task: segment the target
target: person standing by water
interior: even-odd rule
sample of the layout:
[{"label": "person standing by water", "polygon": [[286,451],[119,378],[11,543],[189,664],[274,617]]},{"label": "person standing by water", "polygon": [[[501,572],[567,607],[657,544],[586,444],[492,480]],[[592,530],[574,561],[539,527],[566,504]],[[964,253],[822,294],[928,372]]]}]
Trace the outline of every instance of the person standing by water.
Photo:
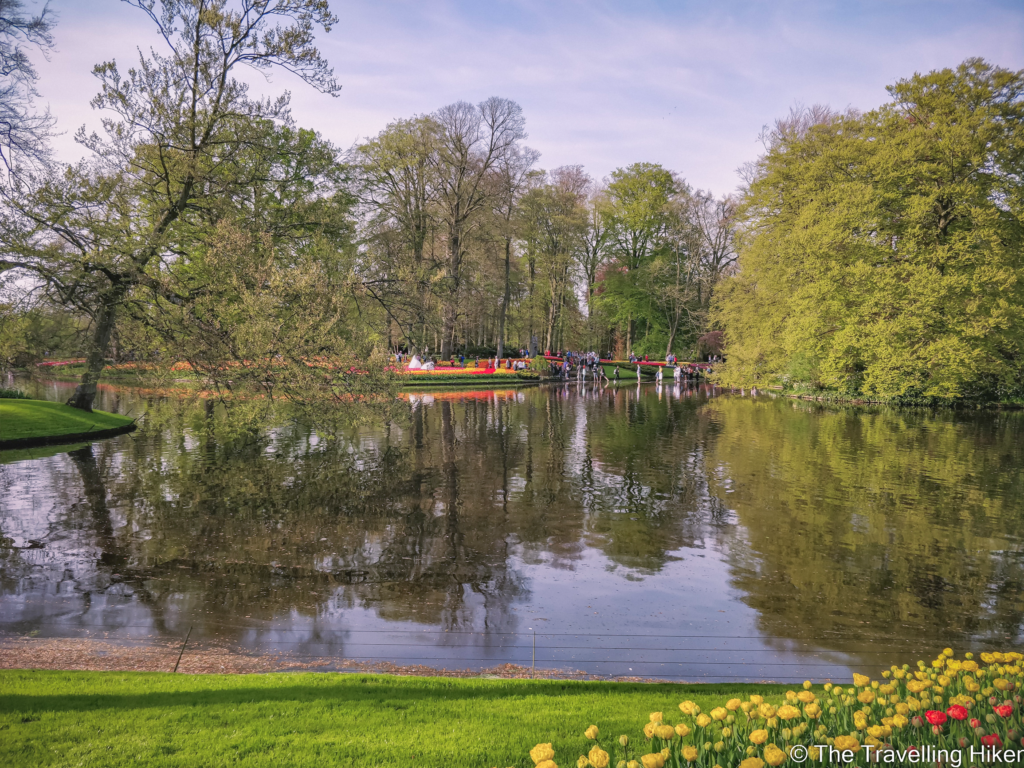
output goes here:
[{"label": "person standing by water", "polygon": [[660,385],[663,381],[663,368],[659,366],[656,373],[656,383]]},{"label": "person standing by water", "polygon": [[613,373],[613,380],[617,382],[619,381],[620,376],[619,371],[619,367],[615,366]]},{"label": "person standing by water", "polygon": [[639,364],[637,364],[636,371],[638,385],[641,381],[641,369]]}]

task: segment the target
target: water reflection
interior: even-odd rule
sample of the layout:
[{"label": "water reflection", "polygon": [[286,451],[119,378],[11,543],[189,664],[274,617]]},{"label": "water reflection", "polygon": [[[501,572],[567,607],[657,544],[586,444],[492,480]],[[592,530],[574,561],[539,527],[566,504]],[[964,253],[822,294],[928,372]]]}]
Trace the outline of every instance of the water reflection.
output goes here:
[{"label": "water reflection", "polygon": [[115,638],[183,636],[256,650],[481,668],[505,661],[530,662],[532,632],[540,633],[538,664],[604,673],[714,679],[842,676],[847,666],[902,660],[937,644],[1021,643],[1022,416],[822,409],[780,398],[719,396],[707,388],[568,385],[522,391],[408,396],[408,418],[386,426],[354,428],[339,442],[322,442],[300,425],[283,419],[265,446],[223,446],[195,426],[209,416],[202,407],[109,389],[102,408],[152,408],[154,428],[62,453],[0,464],[0,628],[56,636],[100,630]]}]

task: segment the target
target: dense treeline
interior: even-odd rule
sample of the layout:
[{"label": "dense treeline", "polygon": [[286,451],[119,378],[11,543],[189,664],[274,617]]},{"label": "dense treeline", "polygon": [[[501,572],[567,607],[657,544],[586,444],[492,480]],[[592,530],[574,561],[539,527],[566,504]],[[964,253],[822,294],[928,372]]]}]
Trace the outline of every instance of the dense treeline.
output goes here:
[{"label": "dense treeline", "polygon": [[[1021,391],[1021,89],[1024,76],[975,62],[897,83],[891,103],[864,114],[818,108],[797,112],[765,134],[766,153],[748,167],[742,196],[716,198],[655,163],[626,164],[598,182],[576,164],[544,170],[539,154],[528,146],[524,112],[511,99],[459,102],[391,124],[345,152],[292,121],[287,96],[256,99],[234,75],[238,67],[285,68],[322,93],[336,96],[340,87],[314,45],[314,31],[337,21],[321,0],[124,0],[149,15],[168,46],[123,74],[112,61],[96,66],[104,131],[76,136],[89,156],[71,167],[46,159],[47,117],[6,155],[0,222],[0,320],[0,364],[24,363],[47,352],[83,354],[89,368],[72,403],[88,409],[107,359],[184,360],[219,387],[337,400],[389,386],[381,362],[396,349],[447,356],[571,349],[614,355],[707,356],[728,345],[724,381],[737,384],[790,383],[860,395],[1013,396]],[[15,107],[30,118],[24,95]]]},{"label": "dense treeline", "polygon": [[971,59],[958,67],[901,80],[888,89],[893,101],[867,113],[836,113],[824,108],[796,112],[767,136],[767,153],[749,170],[751,182],[742,205],[743,229],[741,271],[720,290],[716,319],[728,332],[727,380],[734,383],[791,382],[851,395],[1005,399],[1024,396],[1024,127],[1024,75]]},{"label": "dense treeline", "polygon": [[454,352],[503,353],[508,347],[538,349],[584,348],[622,355],[632,352],[663,357],[672,351],[689,355],[698,336],[707,330],[708,312],[715,285],[734,263],[731,201],[691,190],[677,176],[658,165],[639,163],[614,171],[608,183],[600,186],[579,165],[540,170],[538,153],[526,147],[522,110],[510,100],[492,98],[476,106],[459,101],[427,116],[396,122],[350,153],[360,227],[361,275],[367,290],[387,316],[388,343],[447,357]]}]

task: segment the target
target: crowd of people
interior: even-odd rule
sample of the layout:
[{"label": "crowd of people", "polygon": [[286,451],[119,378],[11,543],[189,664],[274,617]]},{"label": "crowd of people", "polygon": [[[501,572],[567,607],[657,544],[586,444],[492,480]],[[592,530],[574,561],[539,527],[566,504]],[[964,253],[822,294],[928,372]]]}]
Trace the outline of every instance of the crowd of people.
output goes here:
[{"label": "crowd of people", "polygon": [[[436,357],[431,356],[425,352],[422,357],[418,354],[409,354],[400,350],[394,355],[395,363],[399,366],[403,366],[409,370],[422,370],[427,371],[436,369],[441,364]],[[525,359],[525,350],[520,350],[520,358],[500,358],[496,357],[486,358],[483,367],[487,369],[503,369],[515,371],[525,370],[530,366]],[[448,365],[453,368],[481,367],[481,358],[477,355],[468,362],[465,355],[451,356]]]}]

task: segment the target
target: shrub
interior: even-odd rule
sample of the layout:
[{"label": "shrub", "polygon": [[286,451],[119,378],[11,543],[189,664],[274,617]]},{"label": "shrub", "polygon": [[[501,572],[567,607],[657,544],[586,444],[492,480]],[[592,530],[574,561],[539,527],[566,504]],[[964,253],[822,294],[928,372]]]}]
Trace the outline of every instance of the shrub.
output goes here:
[{"label": "shrub", "polygon": [[29,399],[28,395],[17,389],[0,387],[0,399]]}]

